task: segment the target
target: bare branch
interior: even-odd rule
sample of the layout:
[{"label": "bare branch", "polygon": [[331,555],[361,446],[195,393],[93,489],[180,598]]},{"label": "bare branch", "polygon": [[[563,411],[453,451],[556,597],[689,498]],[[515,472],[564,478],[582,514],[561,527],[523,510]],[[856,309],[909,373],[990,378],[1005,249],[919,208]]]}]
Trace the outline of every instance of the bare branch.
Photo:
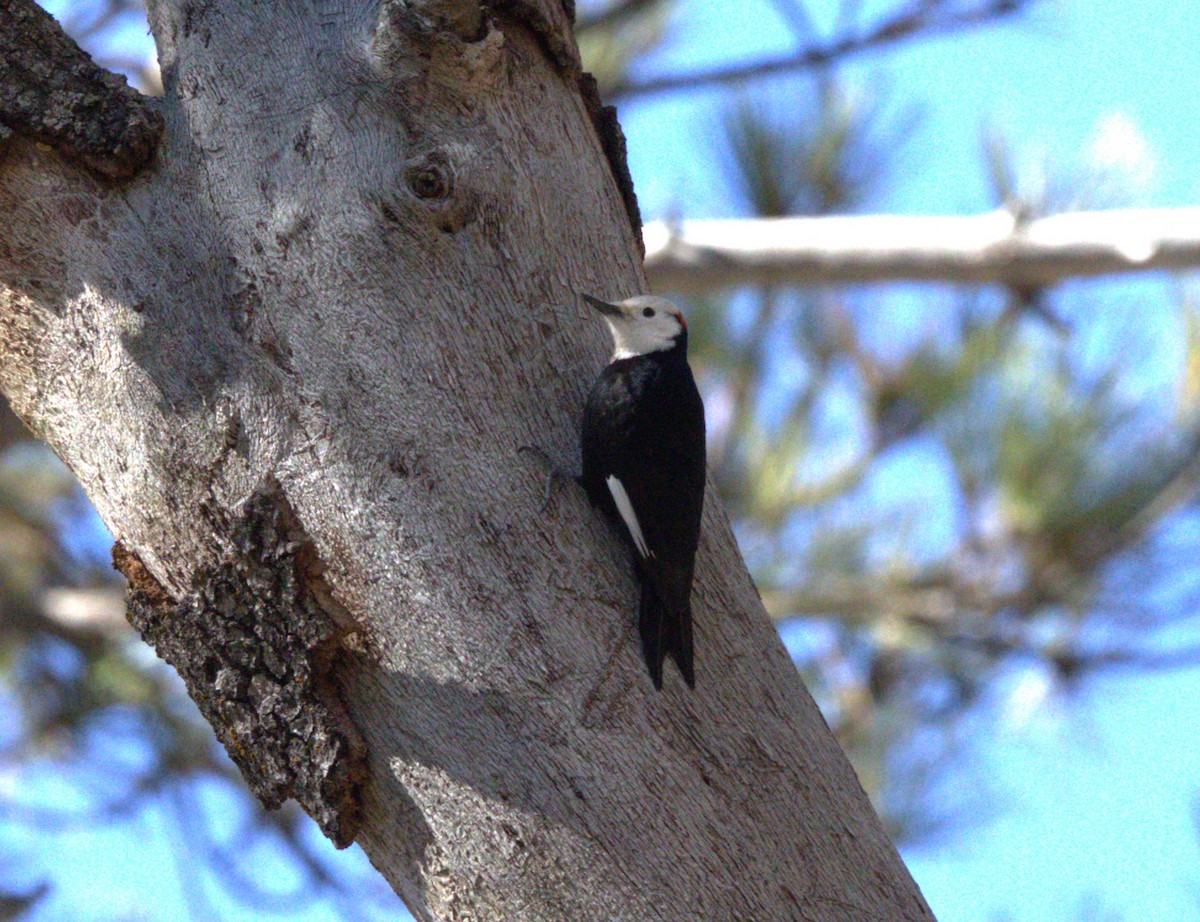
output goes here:
[{"label": "bare branch", "polygon": [[999,284],[1030,291],[1069,279],[1159,270],[1185,270],[1200,267],[1200,207],[1168,209],[1125,209],[1057,214],[1022,224],[1006,210],[966,217],[848,216],[813,218],[695,220],[672,226],[658,221],[645,225],[646,271],[655,289],[700,294],[721,286],[857,284],[902,281],[935,281],[963,284]]},{"label": "bare branch", "polygon": [[40,601],[42,611],[46,617],[67,630],[85,631],[98,635],[122,635],[128,632],[129,626],[125,619],[125,605],[122,591],[117,587],[59,587],[51,587],[43,592]]},{"label": "bare branch", "polygon": [[626,22],[636,15],[654,6],[659,0],[622,0],[603,9],[593,12],[578,15],[575,22],[575,30],[576,34],[589,30],[611,28]]},{"label": "bare branch", "polygon": [[613,97],[622,99],[704,87],[733,85],[757,78],[782,73],[822,68],[847,58],[912,40],[945,36],[1013,17],[1032,4],[1035,0],[991,0],[978,6],[937,16],[936,11],[943,3],[919,3],[880,22],[863,34],[845,36],[825,44],[817,44],[782,56],[688,73],[668,75],[628,81],[614,88]]},{"label": "bare branch", "polygon": [[151,155],[163,131],[162,117],[120,76],[98,67],[61,28],[55,20],[31,0],[0,0],[0,130],[0,139],[13,132],[35,138],[108,177],[126,177],[135,174]]},{"label": "bare branch", "polygon": [[993,656],[1017,654],[1050,664],[1063,678],[1076,678],[1083,675],[1124,668],[1143,672],[1176,670],[1192,667],[1200,663],[1200,647],[1190,646],[1163,649],[1121,648],[1083,649],[1071,644],[1063,645],[1035,643],[1020,635],[1013,636],[960,634],[951,634],[944,637],[945,642],[962,646],[978,648]]}]

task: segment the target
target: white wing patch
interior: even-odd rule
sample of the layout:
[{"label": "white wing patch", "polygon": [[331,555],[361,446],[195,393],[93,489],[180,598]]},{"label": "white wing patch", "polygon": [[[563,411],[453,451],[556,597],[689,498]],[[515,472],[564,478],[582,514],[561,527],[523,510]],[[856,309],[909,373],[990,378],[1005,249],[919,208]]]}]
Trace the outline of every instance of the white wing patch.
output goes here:
[{"label": "white wing patch", "polygon": [[629,497],[623,485],[615,475],[611,475],[606,478],[606,482],[621,517],[628,529],[637,549],[643,558],[652,558],[653,554],[648,548],[639,522],[633,508]]}]

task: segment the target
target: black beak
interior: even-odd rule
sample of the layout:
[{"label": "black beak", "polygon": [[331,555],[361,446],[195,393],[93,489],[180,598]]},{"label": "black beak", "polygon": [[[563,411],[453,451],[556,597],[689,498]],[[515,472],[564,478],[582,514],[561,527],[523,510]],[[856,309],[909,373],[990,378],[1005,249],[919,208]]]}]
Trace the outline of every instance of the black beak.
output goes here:
[{"label": "black beak", "polygon": [[610,316],[623,316],[621,309],[617,306],[601,300],[587,294],[581,293],[582,298],[589,304],[604,314]]}]

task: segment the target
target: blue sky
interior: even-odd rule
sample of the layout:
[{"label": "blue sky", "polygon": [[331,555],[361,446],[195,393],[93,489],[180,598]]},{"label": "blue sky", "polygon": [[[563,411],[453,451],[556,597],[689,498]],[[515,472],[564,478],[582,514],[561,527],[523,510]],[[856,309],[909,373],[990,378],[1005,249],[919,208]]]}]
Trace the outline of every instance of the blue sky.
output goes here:
[{"label": "blue sky", "polygon": [[[1194,90],[1199,65],[1194,42],[1198,9],[1194,3],[1046,0],[1029,15],[1004,27],[906,46],[896,51],[857,58],[841,70],[855,79],[882,82],[897,100],[919,101],[925,116],[904,162],[904,179],[891,183],[877,210],[901,213],[966,213],[992,206],[980,155],[981,129],[988,124],[1001,130],[1027,158],[1045,154],[1067,167],[1079,162],[1098,127],[1115,114],[1128,118],[1144,135],[1156,165],[1145,205],[1179,205],[1200,202],[1200,148],[1193,129],[1200,120],[1200,96]],[[629,140],[631,166],[645,216],[658,218],[673,211],[695,217],[728,215],[731,203],[711,194],[713,159],[701,131],[714,123],[709,106],[720,90],[698,96],[655,97],[621,106],[620,115]],[[788,34],[773,2],[744,0],[717,4],[680,0],[668,43],[641,65],[645,74],[705,67],[720,61],[746,60],[788,48]],[[829,0],[812,3],[817,22],[829,21]]]},{"label": "blue sky", "polygon": [[[1031,702],[1023,719],[990,721],[971,748],[974,770],[999,794],[996,813],[954,835],[904,856],[942,922],[1010,919],[1014,922],[1084,919],[1085,900],[1096,896],[1128,922],[1200,918],[1200,851],[1190,809],[1200,795],[1200,747],[1196,740],[1200,669],[1147,676],[1120,674],[1088,682],[1068,701],[1039,697],[1036,674],[1023,676],[1002,693],[1005,707]],[[1126,158],[1139,205],[1200,204],[1200,96],[1195,3],[1058,0],[1014,25],[865,58],[842,69],[855,81],[883,81],[897,100],[921,102],[924,116],[891,182],[872,210],[908,213],[968,213],[993,206],[980,155],[983,126],[1001,129],[1028,170],[1047,159],[1066,170],[1100,159]],[[621,106],[631,166],[645,218],[727,216],[735,205],[723,196],[708,132],[717,125],[710,103],[721,94],[656,98]],[[66,904],[87,907],[95,878],[117,882],[111,915],[135,917],[158,886],[164,906],[144,919],[183,918],[183,903],[172,889],[175,873],[152,857],[170,851],[165,827],[152,815],[140,817],[119,835],[92,830],[62,839],[60,858],[88,872],[64,882]],[[646,73],[713,65],[718,60],[750,59],[788,48],[789,37],[772,2],[680,0],[666,47],[644,63]],[[828,23],[833,4],[825,0],[812,5],[817,23]],[[147,843],[145,863],[127,860],[136,843]]]},{"label": "blue sky", "polygon": [[[1034,673],[1006,692],[1005,707],[1031,702],[1025,719],[985,722],[972,745],[971,770],[996,794],[995,813],[934,844],[905,852],[905,859],[939,919],[1032,922],[1097,918],[1102,908],[1129,922],[1200,919],[1200,840],[1191,810],[1200,799],[1200,744],[1197,739],[1200,668],[1155,675],[1120,673],[1087,682],[1068,700],[1045,698]],[[1200,96],[1195,3],[1058,0],[1008,27],[921,44],[842,66],[847,78],[888,87],[895,100],[920,102],[923,116],[886,189],[869,210],[916,214],[973,212],[995,207],[980,151],[984,127],[1003,132],[1023,173],[1036,176],[1042,164],[1066,173],[1103,165],[1122,173],[1130,204],[1162,206],[1200,204]],[[699,97],[671,96],[632,102],[619,109],[644,217],[727,217],[735,205],[721,196],[715,156],[705,133],[717,124],[710,105],[724,96],[719,90]],[[681,0],[667,46],[645,62],[645,73],[698,68],[786,49],[789,36],[773,4],[765,2],[709,3]],[[1132,295],[1162,299],[1166,285],[1156,279],[1122,284]],[[834,3],[811,3],[817,23],[828,23]],[[786,98],[787,80],[774,87]]]}]

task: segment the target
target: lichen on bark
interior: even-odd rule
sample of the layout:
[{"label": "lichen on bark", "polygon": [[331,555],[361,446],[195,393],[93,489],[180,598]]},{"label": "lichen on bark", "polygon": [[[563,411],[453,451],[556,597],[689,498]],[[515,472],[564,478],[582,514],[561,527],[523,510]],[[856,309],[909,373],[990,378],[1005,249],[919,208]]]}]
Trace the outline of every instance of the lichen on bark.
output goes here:
[{"label": "lichen on bark", "polygon": [[322,589],[318,558],[278,484],[270,480],[244,502],[233,516],[215,515],[222,556],[217,566],[201,570],[184,598],[175,601],[127,546],[118,542],[113,549],[114,565],[128,578],[127,615],[134,628],[181,674],[189,693],[264,806],[272,810],[293,796],[339,848],[349,845],[355,837],[361,813],[361,787],[366,778],[366,747],[340,700],[332,668],[352,627],[339,622],[326,609],[334,605]]}]

